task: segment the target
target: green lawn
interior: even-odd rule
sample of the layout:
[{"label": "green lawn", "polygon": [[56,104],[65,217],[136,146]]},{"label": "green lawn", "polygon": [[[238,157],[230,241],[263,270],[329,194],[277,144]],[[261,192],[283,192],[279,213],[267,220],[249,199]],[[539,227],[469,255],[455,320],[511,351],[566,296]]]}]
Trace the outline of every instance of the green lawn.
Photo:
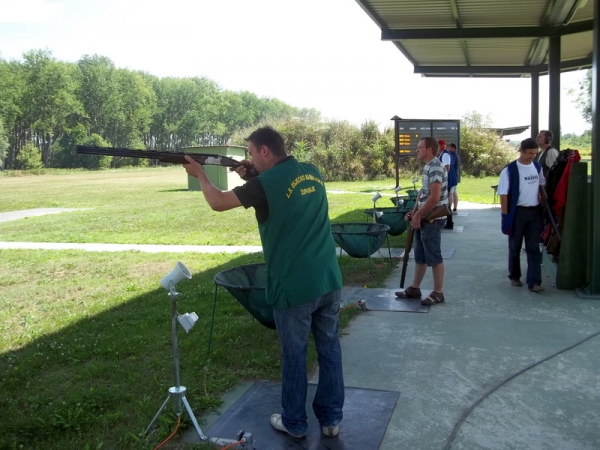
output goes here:
[{"label": "green lawn", "polygon": [[[179,313],[196,312],[200,320],[187,335],[180,329],[181,382],[188,388],[187,396],[198,418],[217,406],[224,392],[242,381],[262,379],[278,380],[280,368],[277,334],[261,325],[224,289],[218,290],[212,353],[207,351],[214,292],[213,275],[227,268],[262,261],[262,254],[141,253],[137,252],[100,253],[79,251],[0,250],[0,377],[5,395],[0,397],[0,449],[110,449],[153,448],[173,431],[176,423],[171,406],[148,436],[142,434],[174,383],[169,298],[157,282],[174,267],[176,261],[183,261],[194,277],[179,284]],[[0,241],[149,243],[259,245],[258,234],[253,212],[241,209],[220,214],[209,211],[200,192],[187,192],[187,178],[180,168],[62,173],[42,176],[0,177],[0,211],[47,207],[86,208],[85,210],[0,223]],[[387,261],[346,258],[339,259],[345,285],[380,287],[393,268]],[[331,202],[337,218],[353,215],[360,221],[368,219],[361,210],[370,206],[363,193],[338,196]],[[353,306],[342,312],[343,325],[360,312]],[[176,442],[162,448],[193,448]],[[313,367],[316,355],[311,347],[308,364]],[[191,427],[185,413],[182,429]]]}]

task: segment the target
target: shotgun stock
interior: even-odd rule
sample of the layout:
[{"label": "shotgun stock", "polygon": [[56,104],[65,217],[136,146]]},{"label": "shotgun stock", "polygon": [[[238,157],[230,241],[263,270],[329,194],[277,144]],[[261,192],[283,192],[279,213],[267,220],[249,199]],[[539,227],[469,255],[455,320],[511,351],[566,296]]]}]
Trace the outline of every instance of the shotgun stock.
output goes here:
[{"label": "shotgun stock", "polygon": [[443,204],[435,207],[422,217],[422,222],[427,222],[431,223],[434,220],[443,217],[445,217],[451,214],[451,212],[447,204]]}]

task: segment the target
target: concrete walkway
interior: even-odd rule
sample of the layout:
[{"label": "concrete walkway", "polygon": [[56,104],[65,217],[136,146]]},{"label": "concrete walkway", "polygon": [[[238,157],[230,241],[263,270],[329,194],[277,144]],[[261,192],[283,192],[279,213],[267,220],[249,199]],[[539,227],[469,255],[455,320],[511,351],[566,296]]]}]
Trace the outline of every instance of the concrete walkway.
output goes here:
[{"label": "concrete walkway", "polygon": [[79,210],[89,209],[87,208],[77,208],[79,209],[71,208],[34,208],[36,209],[20,210],[14,211],[0,212],[0,222],[10,221],[20,219],[45,215],[50,214],[54,214]]},{"label": "concrete walkway", "polygon": [[[432,306],[428,314],[369,311],[362,313],[345,331],[342,343],[346,386],[401,391],[400,397],[388,427],[381,450],[454,448],[459,449],[600,449],[600,336],[595,337],[528,370],[530,366],[600,331],[600,302],[578,298],[574,291],[561,291],[552,287],[552,281],[546,276],[543,283],[547,290],[541,294],[511,286],[507,277],[507,239],[500,233],[500,209],[461,206],[461,210],[471,212],[467,217],[455,217],[455,225],[464,225],[464,232],[443,234],[442,246],[456,249],[452,259],[445,262],[445,304]],[[397,269],[387,281],[388,288],[398,288],[401,271]],[[430,269],[421,287],[431,289],[433,284]],[[414,265],[410,264],[407,277],[407,285],[411,283]],[[525,371],[486,396],[495,388],[520,371]],[[522,263],[526,268],[526,258],[523,252]],[[480,402],[467,416],[470,407]]]},{"label": "concrete walkway", "polygon": [[[464,227],[463,233],[443,233],[442,247],[455,249],[453,257],[445,262],[445,304],[433,306],[427,314],[377,311],[364,311],[345,329],[342,342],[346,386],[399,391],[400,397],[390,421],[380,450],[418,449],[534,449],[571,450],[600,449],[600,336],[590,337],[600,331],[600,302],[579,298],[574,292],[554,289],[548,275],[544,280],[545,292],[537,294],[511,286],[506,276],[507,254],[507,238],[500,233],[500,209],[479,205],[460,203],[460,210],[470,215],[455,217],[455,225]],[[95,251],[116,249],[141,250],[137,247],[95,244],[45,244],[50,248],[94,246]],[[226,395],[222,411],[242,394],[249,385],[244,385]],[[387,281],[388,288],[398,288],[400,272],[398,268]],[[9,246],[41,244],[3,242],[0,248],[25,248]],[[422,287],[431,290],[432,280],[429,270]],[[175,251],[164,246],[144,246],[159,251]],[[411,282],[414,265],[410,262],[406,284]],[[218,413],[207,419],[202,428],[207,429]],[[340,428],[357,426],[361,425],[343,422]],[[190,246],[168,246],[188,251]],[[238,250],[234,246],[217,251]],[[521,263],[526,266],[524,253]]]}]

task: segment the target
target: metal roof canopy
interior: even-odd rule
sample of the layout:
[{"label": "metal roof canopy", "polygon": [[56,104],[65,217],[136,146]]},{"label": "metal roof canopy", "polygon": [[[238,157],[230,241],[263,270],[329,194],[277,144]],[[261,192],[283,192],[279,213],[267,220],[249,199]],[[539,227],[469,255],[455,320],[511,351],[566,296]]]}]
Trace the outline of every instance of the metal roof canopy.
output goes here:
[{"label": "metal roof canopy", "polygon": [[539,132],[539,75],[548,73],[549,77],[549,129],[554,130],[556,148],[560,149],[560,72],[592,67],[592,123],[591,234],[591,253],[589,285],[582,292],[600,298],[600,208],[599,204],[600,194],[600,118],[598,112],[600,105],[600,83],[598,72],[600,61],[600,0],[355,0],[382,30],[382,40],[391,40],[413,65],[416,72],[424,76],[463,77],[531,77],[531,122],[532,136]]},{"label": "metal roof canopy", "polygon": [[528,77],[533,73],[542,74],[548,73],[551,38],[560,38],[560,69],[564,71],[591,68],[593,48],[593,1],[580,0],[355,0],[382,30],[382,40],[392,41],[413,65],[416,72],[425,76]]},{"label": "metal roof canopy", "polygon": [[526,125],[522,126],[513,127],[497,128],[484,128],[487,130],[493,131],[501,137],[511,135],[517,135],[522,133],[528,129],[530,125]]}]

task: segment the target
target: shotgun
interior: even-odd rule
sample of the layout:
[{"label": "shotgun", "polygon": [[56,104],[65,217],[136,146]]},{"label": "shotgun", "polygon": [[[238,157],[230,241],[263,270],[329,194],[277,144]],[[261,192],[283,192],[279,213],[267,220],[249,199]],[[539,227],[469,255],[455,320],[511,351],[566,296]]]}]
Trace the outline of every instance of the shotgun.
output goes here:
[{"label": "shotgun", "polygon": [[405,243],[405,248],[403,256],[403,262],[400,281],[400,288],[404,288],[406,273],[409,260],[409,255],[412,248],[412,244],[414,235],[414,229],[409,221],[408,228]]},{"label": "shotgun", "polygon": [[[154,159],[163,163],[182,164],[188,164],[184,157],[189,156],[200,164],[205,165],[213,165],[229,167],[231,171],[244,164],[230,157],[214,154],[204,154],[194,153],[157,151],[102,147],[77,145],[77,153],[98,155]],[[247,176],[243,179],[249,179],[258,174],[253,167],[247,167]]]},{"label": "shotgun", "polygon": [[557,223],[550,207],[546,193],[544,187],[540,186],[539,190],[541,202],[545,210],[549,220],[550,221],[556,235],[560,242],[561,238],[561,234]]},{"label": "shotgun", "polygon": [[[409,256],[412,246],[414,235],[414,229],[409,221],[408,228],[405,243],[405,248],[403,258],[403,262],[400,281],[400,288],[404,288],[406,273],[409,260]],[[447,204],[443,204],[445,205],[440,205],[434,208],[429,212],[422,218],[422,222],[427,222],[431,223],[434,220],[438,218],[447,216],[450,211]]]}]

